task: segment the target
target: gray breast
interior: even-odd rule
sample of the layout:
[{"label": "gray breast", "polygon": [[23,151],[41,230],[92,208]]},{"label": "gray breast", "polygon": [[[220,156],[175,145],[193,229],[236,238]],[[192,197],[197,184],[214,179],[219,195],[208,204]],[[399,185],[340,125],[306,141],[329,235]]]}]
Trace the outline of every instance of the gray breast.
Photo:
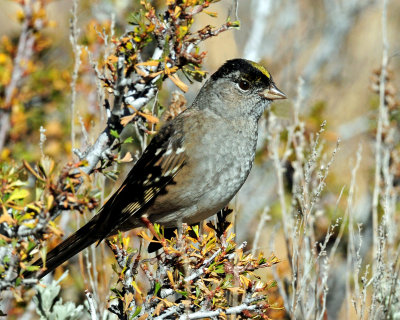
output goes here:
[{"label": "gray breast", "polygon": [[[204,150],[203,154],[198,154],[196,161],[200,164],[196,167],[198,180],[195,182],[199,196],[199,205],[207,206],[211,208],[210,210],[218,210],[227,204],[238,191],[245,181],[251,169],[255,153],[255,147],[257,139],[257,123],[248,122],[240,124],[247,126],[246,130],[240,130],[243,128],[236,126],[234,127],[230,126],[228,130],[218,130],[213,136],[212,132],[205,133],[199,142],[203,146],[198,150]],[[210,213],[204,212],[203,216]],[[227,122],[221,125],[229,125]],[[221,135],[222,131],[226,135]]]}]

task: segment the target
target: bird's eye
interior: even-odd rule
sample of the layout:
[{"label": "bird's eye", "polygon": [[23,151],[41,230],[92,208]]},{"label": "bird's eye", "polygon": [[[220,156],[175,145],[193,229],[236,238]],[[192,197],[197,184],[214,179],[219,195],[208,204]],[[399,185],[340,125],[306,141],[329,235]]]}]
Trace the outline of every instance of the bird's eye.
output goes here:
[{"label": "bird's eye", "polygon": [[242,79],[238,84],[240,88],[241,89],[247,91],[250,87],[250,83],[247,81]]}]

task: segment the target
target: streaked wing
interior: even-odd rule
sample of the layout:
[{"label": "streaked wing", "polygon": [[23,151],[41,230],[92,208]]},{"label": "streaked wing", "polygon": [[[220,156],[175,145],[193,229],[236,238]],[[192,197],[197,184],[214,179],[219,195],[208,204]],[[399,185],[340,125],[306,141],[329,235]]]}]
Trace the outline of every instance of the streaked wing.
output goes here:
[{"label": "streaked wing", "polygon": [[139,215],[141,211],[151,204],[160,193],[163,192],[168,184],[172,183],[173,179],[185,164],[186,159],[184,150],[182,146],[182,136],[171,125],[167,125],[155,136],[145,151],[142,156],[131,170],[126,179],[121,186],[105,204],[99,213],[99,224],[101,237],[104,238],[120,229],[124,223],[135,215]]}]

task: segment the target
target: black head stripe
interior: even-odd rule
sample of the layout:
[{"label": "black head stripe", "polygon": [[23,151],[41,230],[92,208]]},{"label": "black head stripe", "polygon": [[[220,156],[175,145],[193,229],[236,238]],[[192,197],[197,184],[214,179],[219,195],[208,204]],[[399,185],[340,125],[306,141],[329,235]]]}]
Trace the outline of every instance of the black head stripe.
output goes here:
[{"label": "black head stripe", "polygon": [[269,86],[272,80],[270,75],[268,71],[262,66],[254,62],[248,60],[242,59],[233,59],[229,60],[222,66],[211,76],[212,80],[216,80],[221,78],[225,78],[238,71],[243,74],[251,81],[262,81],[265,85]]}]

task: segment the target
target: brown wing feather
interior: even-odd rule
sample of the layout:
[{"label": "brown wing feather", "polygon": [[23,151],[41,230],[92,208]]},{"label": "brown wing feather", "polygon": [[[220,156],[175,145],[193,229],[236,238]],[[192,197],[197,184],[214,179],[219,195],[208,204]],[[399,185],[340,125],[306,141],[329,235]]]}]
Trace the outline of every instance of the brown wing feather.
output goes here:
[{"label": "brown wing feather", "polygon": [[186,159],[185,152],[177,152],[177,150],[182,151],[182,141],[179,132],[174,131],[173,127],[167,124],[151,142],[142,156],[134,166],[121,186],[106,203],[99,213],[101,215],[98,220],[101,225],[101,236],[100,240],[112,234],[115,234],[118,230],[125,231],[123,227],[124,223],[135,215],[139,215],[143,210],[154,201],[158,194],[163,191],[185,164]]},{"label": "brown wing feather", "polygon": [[[140,215],[141,211],[154,201],[158,194],[163,191],[185,164],[185,154],[182,150],[182,143],[181,134],[174,129],[171,125],[166,124],[153,139],[145,151],[143,155],[134,166],[121,186],[105,204],[98,214],[92,218],[89,222],[60,244],[48,253],[46,262],[47,270],[37,276],[41,277],[53,270],[61,264],[96,241],[100,241],[110,235],[115,233],[119,230],[124,231],[122,228],[124,223],[129,219],[136,215]],[[32,264],[42,267],[42,262],[39,258]],[[34,272],[27,272],[24,277],[31,277]],[[180,126],[174,125],[175,128]],[[179,148],[180,152],[176,152]]]}]

